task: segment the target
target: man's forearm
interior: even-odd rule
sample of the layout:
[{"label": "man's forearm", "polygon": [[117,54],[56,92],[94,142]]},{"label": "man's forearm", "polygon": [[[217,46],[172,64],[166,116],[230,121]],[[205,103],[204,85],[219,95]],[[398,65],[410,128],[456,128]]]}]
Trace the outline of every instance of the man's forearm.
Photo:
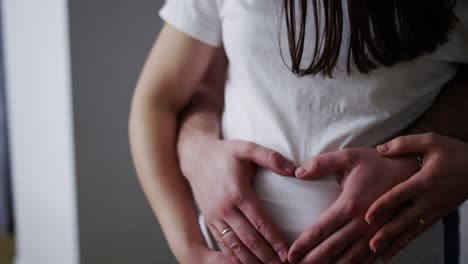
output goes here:
[{"label": "man's forearm", "polygon": [[179,120],[179,144],[183,144],[194,134],[208,136],[212,136],[217,138],[221,138],[221,119],[223,108],[223,98],[213,94],[206,90],[200,89],[195,93],[186,109],[181,113]]},{"label": "man's forearm", "polygon": [[[224,89],[226,77],[227,61],[223,49],[219,49],[212,64],[199,87],[195,92],[188,105],[179,117],[179,129],[178,148],[179,154],[188,153],[184,157],[192,156],[187,152],[191,151],[192,147],[199,142],[199,137],[206,137],[221,138],[221,118],[224,106]],[[180,161],[183,163],[183,159]]]},{"label": "man's forearm", "polygon": [[468,66],[460,66],[456,75],[446,86],[440,94],[434,104],[409,128],[408,133],[411,134],[416,134],[428,132],[432,132],[452,137],[464,141],[468,141],[468,122],[466,122],[466,113],[468,113]]},{"label": "man's forearm", "polygon": [[223,109],[222,98],[214,96],[205,90],[198,90],[191,99],[190,103],[187,108],[183,111],[179,118],[179,135],[177,145],[180,166],[186,177],[188,176],[185,168],[189,167],[195,157],[199,156],[201,154],[196,150],[204,149],[204,139],[212,138],[208,140],[221,139],[221,118]]}]

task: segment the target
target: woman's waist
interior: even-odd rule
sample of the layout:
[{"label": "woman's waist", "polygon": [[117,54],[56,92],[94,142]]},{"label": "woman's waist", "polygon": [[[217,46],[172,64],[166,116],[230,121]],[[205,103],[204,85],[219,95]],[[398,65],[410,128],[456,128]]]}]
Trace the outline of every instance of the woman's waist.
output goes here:
[{"label": "woman's waist", "polygon": [[341,188],[335,175],[331,175],[325,176],[319,179],[307,181],[298,179],[293,177],[281,176],[264,169],[260,169],[255,177],[253,186],[258,198],[263,204],[272,218],[274,223],[283,231],[288,240],[293,240],[329,208],[341,193]]},{"label": "woman's waist", "polygon": [[319,194],[329,196],[334,200],[341,192],[341,188],[339,182],[338,175],[333,174],[331,175],[323,175],[323,176],[313,180],[305,180],[296,178],[292,176],[281,176],[267,169],[259,168],[253,182],[253,186],[257,194],[261,199],[266,200],[293,201],[307,203],[312,203],[311,199],[315,197]]},{"label": "woman's waist", "polygon": [[[289,243],[293,242],[327,210],[331,207],[342,191],[338,180],[337,175],[324,175],[323,177],[313,180],[302,180],[292,177],[281,176],[265,169],[259,169],[254,182],[254,188],[257,196],[271,217],[272,221],[276,224]],[[437,251],[443,249],[442,230],[440,223],[438,223],[412,242],[412,243],[395,258],[396,263],[425,263],[419,261],[431,251]]]}]

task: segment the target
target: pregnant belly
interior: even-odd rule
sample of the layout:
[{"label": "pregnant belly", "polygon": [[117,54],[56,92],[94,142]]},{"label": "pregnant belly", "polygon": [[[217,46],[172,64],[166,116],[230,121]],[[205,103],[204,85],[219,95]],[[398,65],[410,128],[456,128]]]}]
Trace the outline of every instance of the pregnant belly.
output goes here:
[{"label": "pregnant belly", "polygon": [[328,209],[337,198],[341,192],[341,188],[337,179],[333,175],[310,181],[300,180],[293,177],[284,177],[267,170],[260,169],[257,174],[254,181],[254,188],[259,198],[263,203],[267,211],[270,215],[273,221],[291,244],[306,228],[316,221],[319,216]]},{"label": "pregnant belly", "polygon": [[[337,179],[333,175],[310,181],[300,180],[293,177],[288,177],[280,176],[270,171],[260,169],[254,181],[254,188],[258,197],[263,204],[270,215],[273,221],[284,235],[288,243],[292,244],[297,237],[320,217],[333,203],[341,193],[341,188]],[[439,264],[443,263],[443,233],[441,223],[437,223],[417,238],[396,256],[391,263],[398,264],[414,263],[415,264]],[[378,261],[379,264],[384,262]]]}]

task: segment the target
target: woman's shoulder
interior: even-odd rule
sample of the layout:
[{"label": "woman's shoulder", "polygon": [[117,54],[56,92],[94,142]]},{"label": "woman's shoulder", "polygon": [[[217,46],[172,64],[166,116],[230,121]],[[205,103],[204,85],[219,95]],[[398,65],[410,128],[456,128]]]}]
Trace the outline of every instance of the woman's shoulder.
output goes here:
[{"label": "woman's shoulder", "polygon": [[167,0],[159,12],[160,17],[167,23],[191,37],[211,46],[220,46],[221,42],[221,24],[219,12],[220,10],[220,5],[225,0]]}]

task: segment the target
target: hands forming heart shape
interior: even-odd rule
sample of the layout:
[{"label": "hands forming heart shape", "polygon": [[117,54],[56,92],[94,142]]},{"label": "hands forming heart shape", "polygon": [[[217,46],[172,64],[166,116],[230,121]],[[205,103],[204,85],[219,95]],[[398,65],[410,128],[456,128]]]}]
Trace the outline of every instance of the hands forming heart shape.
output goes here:
[{"label": "hands forming heart shape", "polygon": [[[200,163],[194,159],[192,153],[184,153],[183,149],[179,148],[182,171],[190,183],[197,203],[211,232],[225,256],[233,263],[319,263],[373,263],[379,255],[372,252],[369,245],[372,238],[380,228],[391,216],[380,218],[371,224],[366,223],[365,218],[367,210],[378,198],[398,184],[405,181],[420,169],[414,155],[392,158],[381,156],[375,148],[352,148],[318,155],[296,169],[293,164],[277,152],[250,142],[207,138],[196,141],[198,145],[185,148],[190,150],[203,148],[205,154],[203,160],[210,160],[209,164]],[[341,183],[343,191],[335,202],[323,215],[301,234],[289,248],[279,229],[275,226],[252,189],[252,182],[258,165],[281,175],[292,176],[305,180],[312,180],[321,176],[337,173],[342,174]],[[387,257],[386,252],[379,249],[379,253]],[[223,231],[234,231],[220,235]]]}]

